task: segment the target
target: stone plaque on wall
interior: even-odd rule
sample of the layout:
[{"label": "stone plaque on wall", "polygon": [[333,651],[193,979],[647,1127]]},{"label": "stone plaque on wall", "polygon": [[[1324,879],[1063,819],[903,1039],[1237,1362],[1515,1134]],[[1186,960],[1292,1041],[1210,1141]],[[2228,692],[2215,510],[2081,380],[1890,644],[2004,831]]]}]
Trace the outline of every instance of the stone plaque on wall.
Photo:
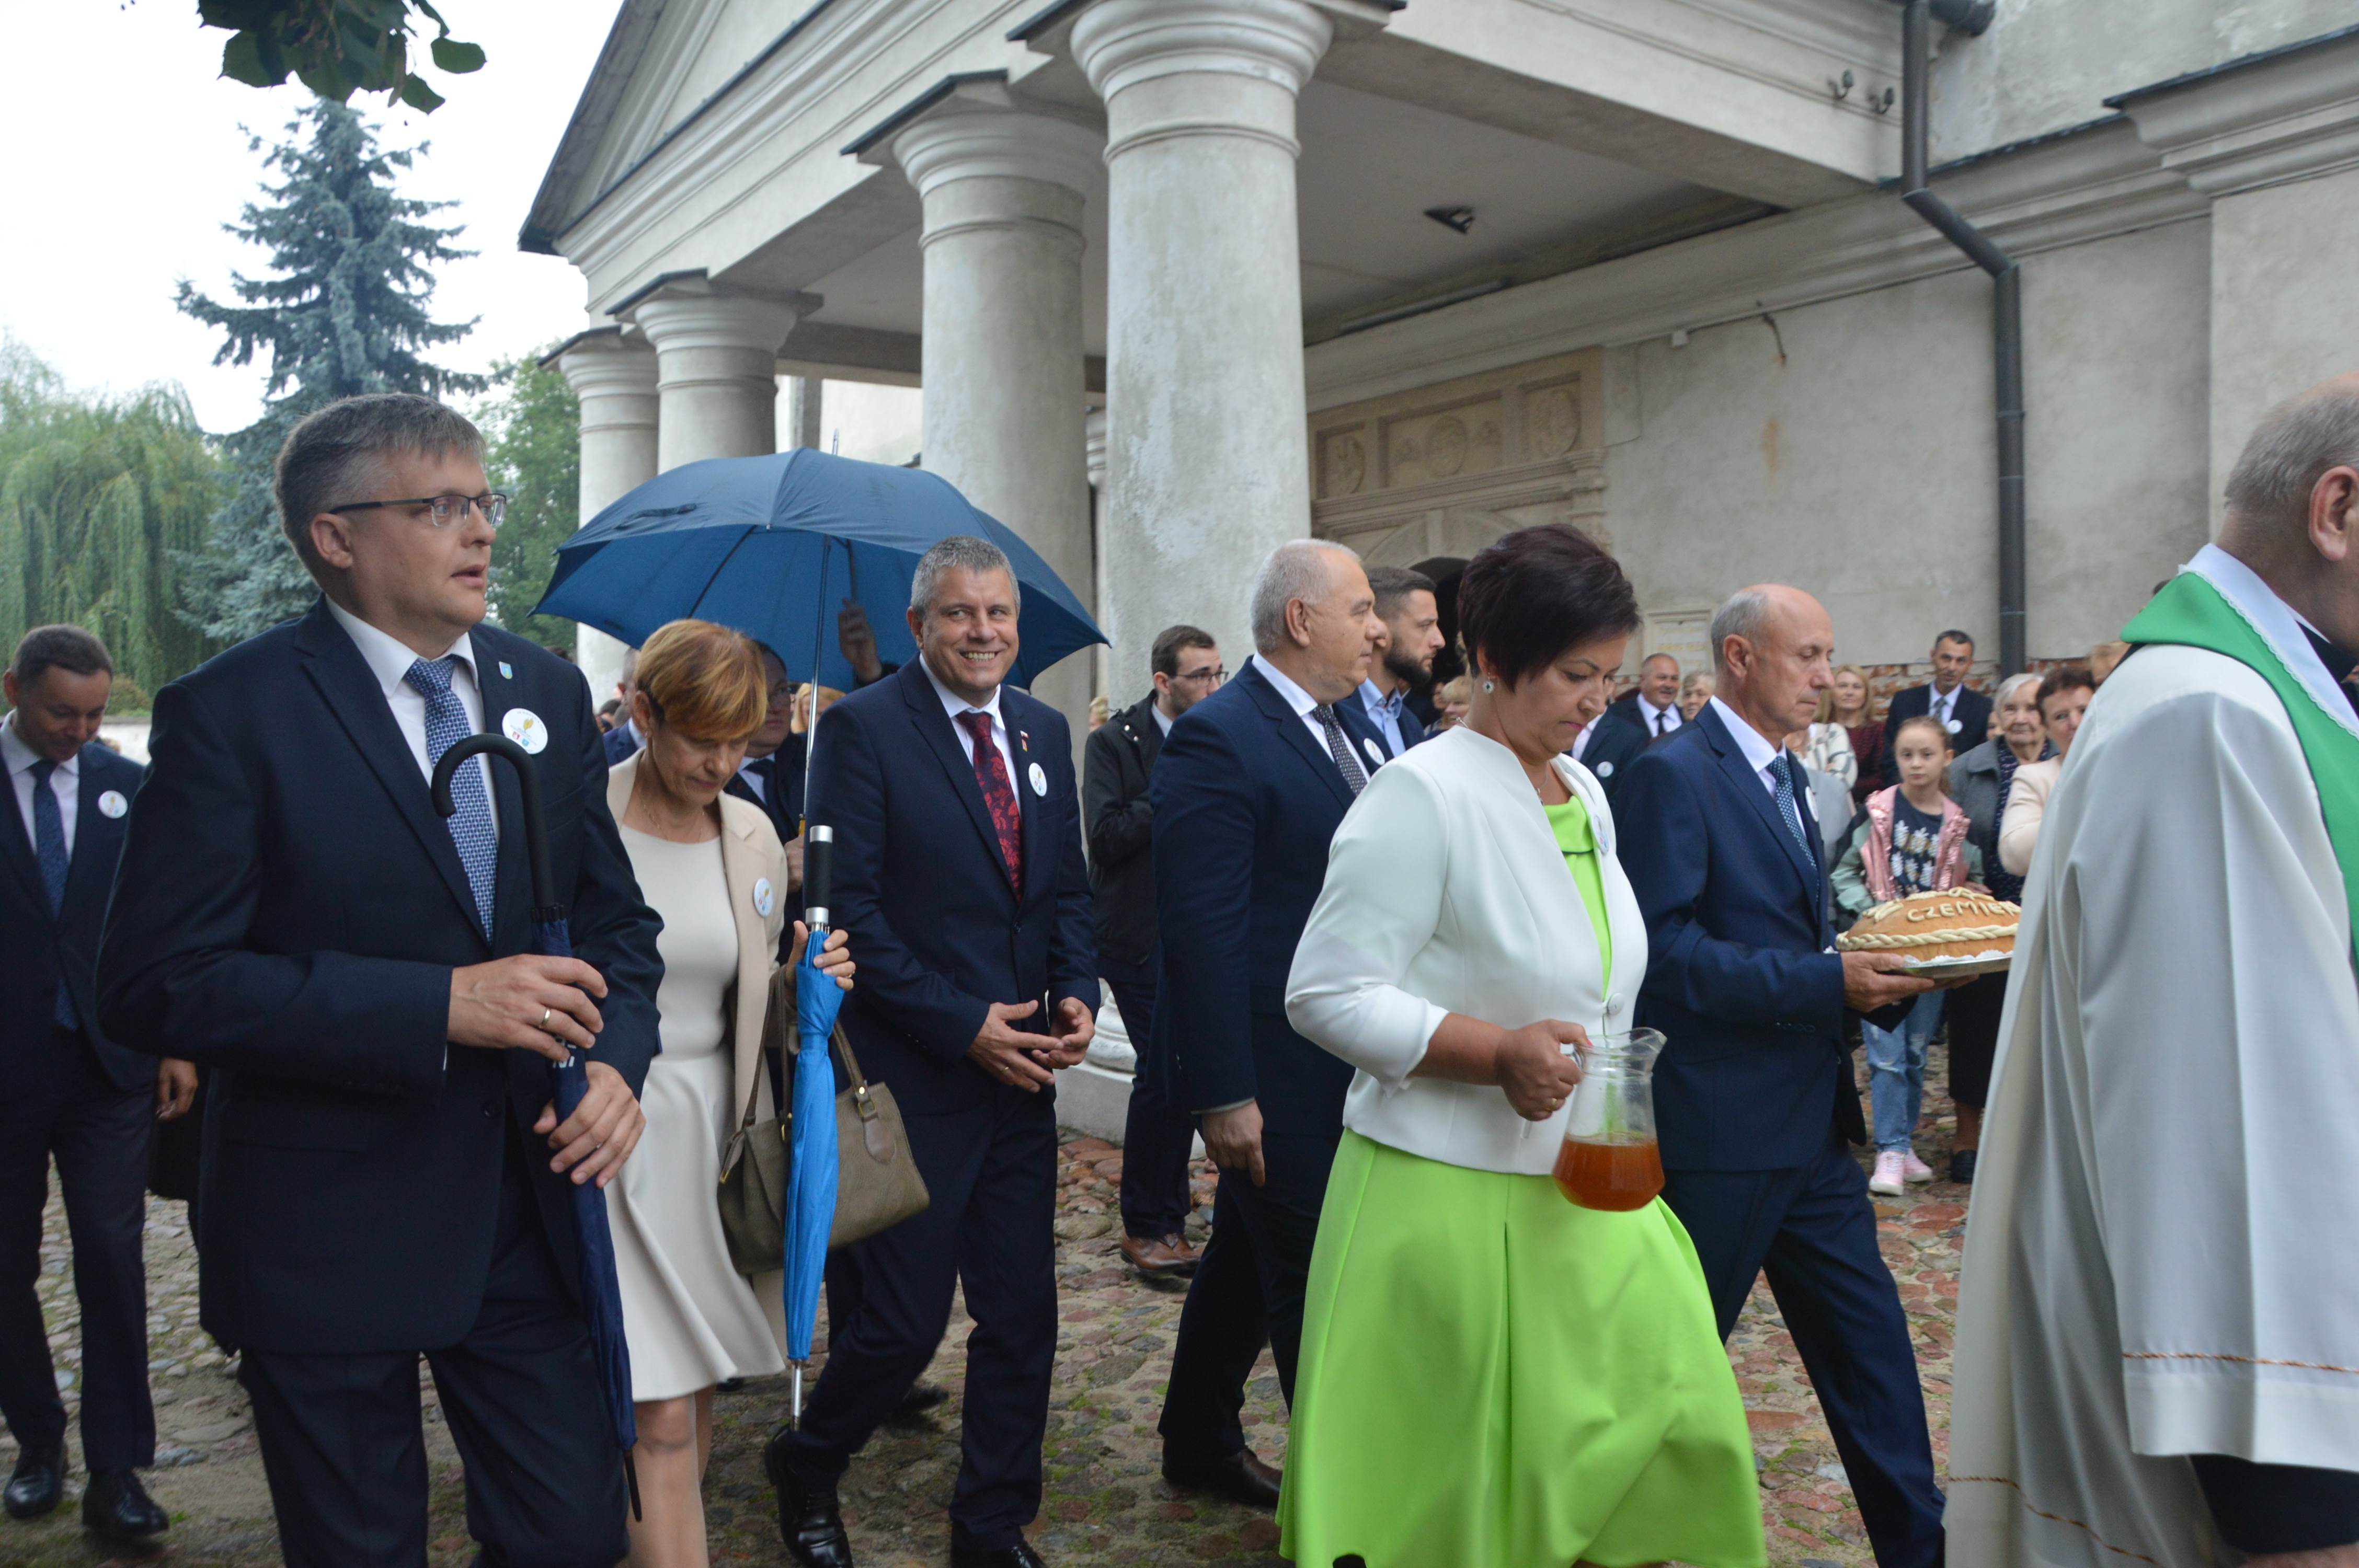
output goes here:
[{"label": "stone plaque on wall", "polygon": [[[1680,607],[1643,611],[1645,621],[1642,659],[1661,652],[1678,659],[1683,676],[1712,667],[1708,641],[1708,626],[1712,611],[1712,608]],[[1625,665],[1625,675],[1635,670],[1636,659]]]},{"label": "stone plaque on wall", "polygon": [[1595,437],[1603,427],[1602,352],[1591,349],[1315,413],[1310,419],[1314,532],[1349,544],[1373,563],[1406,564],[1437,556],[1464,556],[1515,527],[1550,522],[1575,524],[1603,541],[1603,454]]}]

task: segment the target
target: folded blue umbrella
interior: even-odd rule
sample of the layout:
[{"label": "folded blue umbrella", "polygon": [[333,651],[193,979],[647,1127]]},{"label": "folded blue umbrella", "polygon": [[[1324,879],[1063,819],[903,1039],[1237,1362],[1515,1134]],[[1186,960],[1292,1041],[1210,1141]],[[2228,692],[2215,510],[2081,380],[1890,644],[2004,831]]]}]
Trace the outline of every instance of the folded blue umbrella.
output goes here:
[{"label": "folded blue umbrella", "polygon": [[[576,1230],[577,1292],[585,1311],[593,1356],[614,1436],[622,1454],[634,1518],[642,1516],[633,1452],[636,1443],[635,1403],[614,1246],[604,1193],[595,1183],[569,1184]],[[568,908],[558,899],[551,871],[538,773],[524,747],[498,733],[480,732],[461,739],[444,751],[430,777],[431,798],[438,812],[447,819],[456,812],[450,782],[459,764],[480,752],[498,756],[509,763],[517,774],[535,904],[532,950],[545,956],[571,957]],[[578,1110],[586,1094],[586,1070],[582,1050],[571,1047],[570,1061],[549,1065],[551,1098],[560,1125]]]},{"label": "folded blue umbrella", "polygon": [[788,1359],[793,1370],[792,1417],[801,1419],[803,1375],[812,1352],[817,1312],[837,1197],[839,1147],[835,1112],[835,1084],[829,1046],[844,994],[840,987],[815,962],[831,928],[827,902],[832,882],[832,829],[816,825],[810,828],[804,868],[809,938],[797,977],[798,1047],[793,1082],[789,1174],[785,1226],[783,1303]]},{"label": "folded blue umbrella", "polygon": [[549,584],[535,612],[571,619],[636,646],[669,621],[695,616],[739,630],[766,644],[797,673],[847,691],[855,682],[837,643],[836,619],[844,600],[862,605],[883,659],[906,664],[916,653],[904,619],[915,565],[929,548],[953,535],[984,537],[1008,554],[1021,593],[1021,644],[1012,680],[1020,687],[1070,654],[1106,641],[1080,600],[1026,542],[938,476],[921,470],[859,461],[806,449],[767,456],[701,460],[667,470],[605,508],[560,547]]}]

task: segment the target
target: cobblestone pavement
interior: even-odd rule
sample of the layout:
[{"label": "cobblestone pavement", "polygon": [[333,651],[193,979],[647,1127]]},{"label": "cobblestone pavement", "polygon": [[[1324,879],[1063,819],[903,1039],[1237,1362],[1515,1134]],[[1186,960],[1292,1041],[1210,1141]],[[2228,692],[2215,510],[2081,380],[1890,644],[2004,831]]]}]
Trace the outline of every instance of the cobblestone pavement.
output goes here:
[{"label": "cobblestone pavement", "polygon": [[[1092,1139],[1065,1143],[1058,1226],[1062,1324],[1047,1449],[1047,1497],[1035,1540],[1052,1565],[1276,1564],[1277,1528],[1266,1515],[1175,1492],[1158,1478],[1154,1425],[1184,1288],[1138,1281],[1119,1261],[1114,1207],[1121,1152]],[[197,1326],[196,1267],[180,1204],[154,1201],[147,1233],[152,1370],[157,1395],[159,1454],[150,1487],[176,1519],[167,1548],[151,1556],[109,1554],[78,1529],[79,1451],[66,1506],[43,1522],[0,1521],[0,1567],[82,1568],[141,1562],[242,1568],[277,1562],[267,1497],[245,1400],[224,1360]],[[1729,1346],[1756,1444],[1773,1564],[1850,1567],[1872,1563],[1831,1438],[1772,1301],[1758,1289]],[[882,1432],[852,1467],[842,1492],[846,1520],[864,1568],[917,1568],[947,1561],[945,1509],[959,1457],[956,1401],[915,1426]],[[1946,1464],[1951,1333],[1966,1190],[1942,1183],[1878,1204],[1884,1254],[1894,1270],[1917,1343],[1938,1464]],[[788,1397],[782,1379],[723,1397],[707,1495],[714,1562],[784,1563],[758,1453]],[[425,1379],[435,1568],[472,1562],[463,1523],[460,1465]],[[70,1407],[79,1359],[68,1243],[53,1193],[39,1287]],[[1273,1462],[1283,1458],[1286,1417],[1266,1355],[1249,1389],[1245,1419],[1256,1447]],[[928,1376],[957,1393],[962,1385],[965,1318],[960,1317]],[[1932,1100],[1919,1149],[1940,1170],[1951,1122],[1946,1099]],[[14,1444],[0,1437],[0,1468],[15,1465]],[[1938,1045],[1928,1082],[1947,1082]],[[1209,1168],[1198,1178],[1199,1204],[1209,1202]]]}]

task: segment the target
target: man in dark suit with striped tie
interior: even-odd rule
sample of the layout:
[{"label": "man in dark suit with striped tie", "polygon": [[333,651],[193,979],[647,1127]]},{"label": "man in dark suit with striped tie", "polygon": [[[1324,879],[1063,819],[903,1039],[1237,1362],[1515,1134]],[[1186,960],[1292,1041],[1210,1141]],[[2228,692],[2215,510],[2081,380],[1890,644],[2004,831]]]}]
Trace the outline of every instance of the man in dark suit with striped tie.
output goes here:
[{"label": "man in dark suit with striped tie", "polygon": [[984,539],[953,537],[929,549],[914,573],[908,622],[920,656],[832,706],[816,733],[808,816],[835,833],[832,914],[860,956],[861,978],[841,1017],[865,1073],[892,1086],[930,1203],[927,1211],[837,1254],[828,1267],[857,1270],[857,1303],[832,1292],[827,1364],[797,1427],[777,1432],[765,1454],[789,1556],[806,1568],[849,1568],[852,1558],[835,1493],[852,1457],[901,1402],[940,1344],[957,1287],[979,1327],[967,1345],[962,1462],[949,1506],[952,1568],[1038,1568],[1024,1530],[1038,1515],[1057,1317],[1053,1222],[1057,1165],[1054,1073],[1082,1061],[1101,998],[1071,744],[1061,715],[1006,683],[1018,652],[1018,589],[1006,554]]},{"label": "man in dark suit with striped tie", "polygon": [[799,849],[804,783],[805,737],[790,734],[796,687],[777,653],[758,643],[767,685],[767,707],[763,726],[746,746],[745,762],[723,791],[762,807],[786,847],[795,886],[799,884]]}]

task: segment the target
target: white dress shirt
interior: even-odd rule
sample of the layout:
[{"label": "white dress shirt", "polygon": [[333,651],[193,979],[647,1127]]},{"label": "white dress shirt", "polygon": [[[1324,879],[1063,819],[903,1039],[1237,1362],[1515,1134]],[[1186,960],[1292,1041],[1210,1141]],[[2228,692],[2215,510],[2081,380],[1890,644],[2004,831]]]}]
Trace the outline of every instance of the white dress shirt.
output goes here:
[{"label": "white dress shirt", "polygon": [[1013,789],[1021,776],[1016,765],[1016,758],[1002,712],[1001,699],[1004,687],[995,687],[986,702],[975,705],[951,692],[921,658],[919,665],[949,717],[962,750],[971,765],[974,759],[973,730],[961,716],[971,711],[985,712],[991,719],[991,734],[1004,762]]},{"label": "white dress shirt", "polygon": [[1681,727],[1684,721],[1675,704],[1657,708],[1642,694],[1636,699],[1644,727],[1650,739],[1661,735],[1666,736]]},{"label": "white dress shirt", "polygon": [[1592,719],[1578,733],[1567,754],[1576,761],[1583,760],[1586,750],[1599,724],[1600,719]]},{"label": "white dress shirt", "polygon": [[1167,738],[1175,720],[1163,710],[1162,704],[1158,701],[1150,705],[1150,711],[1161,735]]},{"label": "white dress shirt", "polygon": [[[406,681],[407,672],[423,655],[329,600],[329,611],[352,639],[381,688],[395,720],[425,778],[430,780],[433,769],[426,738],[426,696]],[[451,687],[460,702],[472,732],[484,730],[484,714],[470,634],[462,633],[443,655],[457,657]],[[478,757],[467,763],[481,770],[495,834],[498,827],[496,795],[485,759]]]},{"label": "white dress shirt", "polygon": [[[1323,754],[1332,755],[1326,730],[1313,711],[1321,705],[1316,698],[1287,675],[1256,653],[1247,661],[1259,668],[1262,674],[1300,718]],[[1364,773],[1371,774],[1386,758],[1364,754],[1360,757]],[[1353,744],[1351,732],[1344,730],[1346,746]]]},{"label": "white dress shirt", "polygon": [[[12,711],[0,725],[0,757],[4,759],[28,842],[38,848],[34,818],[36,784],[31,771],[42,759],[16,732],[16,715]],[[65,846],[70,858],[73,848],[78,815],[79,756],[56,766],[48,783],[59,804]]]},{"label": "white dress shirt", "polygon": [[1940,721],[1946,730],[1955,731],[1954,711],[1959,694],[1964,688],[1962,681],[1945,695],[1936,686],[1929,688],[1929,715]]},{"label": "white dress shirt", "polygon": [[1754,770],[1765,787],[1774,795],[1777,786],[1772,766],[1782,749],[1779,745],[1763,737],[1732,708],[1715,696],[1710,701],[1710,707],[1717,712],[1737,743],[1748,765]]}]

